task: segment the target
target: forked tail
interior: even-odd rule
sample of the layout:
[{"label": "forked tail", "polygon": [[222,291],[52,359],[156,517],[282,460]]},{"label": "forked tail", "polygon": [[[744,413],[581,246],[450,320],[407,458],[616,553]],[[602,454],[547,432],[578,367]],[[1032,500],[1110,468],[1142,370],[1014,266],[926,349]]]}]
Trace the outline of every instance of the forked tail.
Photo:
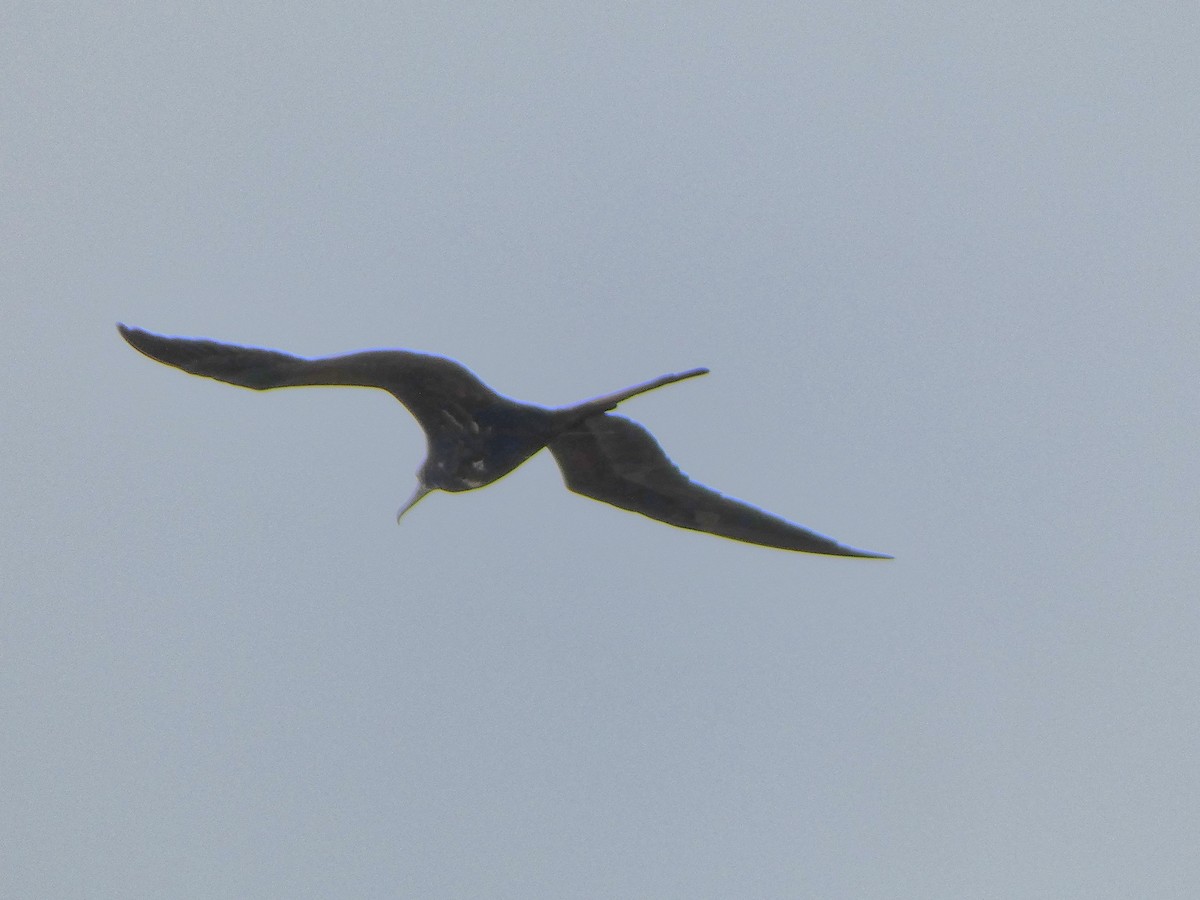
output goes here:
[{"label": "forked tail", "polygon": [[649,382],[578,404],[561,411],[570,415],[575,422],[591,416],[613,410],[622,402],[635,396],[663,386],[709,373],[709,369],[701,367],[681,373],[665,375]]}]

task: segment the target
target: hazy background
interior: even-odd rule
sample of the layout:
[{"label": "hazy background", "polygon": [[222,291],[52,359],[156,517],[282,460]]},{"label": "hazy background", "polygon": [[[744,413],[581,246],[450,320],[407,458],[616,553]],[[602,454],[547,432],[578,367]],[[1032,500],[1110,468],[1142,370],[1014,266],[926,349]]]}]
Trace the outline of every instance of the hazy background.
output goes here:
[{"label": "hazy background", "polygon": [[[887,6],[838,2],[773,4],[311,3],[194,4],[16,2],[0,30],[3,527],[0,531],[0,896],[71,898],[545,897],[550,898],[1193,898],[1200,895],[1200,554],[1197,550],[1200,296],[1200,9],[1194,2]],[[427,499],[399,528],[392,521],[425,451],[419,427],[383,392],[320,389],[259,394],[189,377],[141,358],[117,337],[114,322],[317,355],[396,345],[458,357],[504,394],[561,405],[694,365],[714,373],[627,404],[691,476],[895,562],[831,559],[756,548],[664,526],[569,494],[546,454],[486,491]]]}]

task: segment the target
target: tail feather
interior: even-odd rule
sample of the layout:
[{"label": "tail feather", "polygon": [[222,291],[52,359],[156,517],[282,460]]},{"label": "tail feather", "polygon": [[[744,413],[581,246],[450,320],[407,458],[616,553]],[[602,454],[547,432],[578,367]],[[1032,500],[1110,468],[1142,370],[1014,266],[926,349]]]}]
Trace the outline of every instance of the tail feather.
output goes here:
[{"label": "tail feather", "polygon": [[621,402],[643,393],[677,382],[709,373],[709,369],[701,367],[681,373],[665,375],[646,383],[581,403],[562,411],[574,422],[581,421],[591,416],[601,414],[615,409]]}]

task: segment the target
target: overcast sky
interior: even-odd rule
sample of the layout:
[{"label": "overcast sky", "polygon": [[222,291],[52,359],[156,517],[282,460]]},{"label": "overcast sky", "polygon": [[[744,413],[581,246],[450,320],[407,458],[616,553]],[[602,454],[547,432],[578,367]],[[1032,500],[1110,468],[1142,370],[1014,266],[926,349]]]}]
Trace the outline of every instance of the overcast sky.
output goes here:
[{"label": "overcast sky", "polygon": [[[0,546],[0,896],[68,898],[1192,898],[1200,895],[1200,554],[1197,550],[1200,297],[1200,10],[1195,3],[779,4],[50,3],[17,1],[0,32],[1,507]],[[431,497],[395,525],[425,450],[418,425],[385,393],[331,388],[257,393],[185,375],[142,358],[118,338],[113,323],[316,355],[402,346],[454,356],[507,396],[563,405],[696,365],[713,373],[625,404],[690,476],[853,545],[895,554],[895,562],[829,558],[765,549],[671,528],[568,493],[547,453],[485,491]]]}]

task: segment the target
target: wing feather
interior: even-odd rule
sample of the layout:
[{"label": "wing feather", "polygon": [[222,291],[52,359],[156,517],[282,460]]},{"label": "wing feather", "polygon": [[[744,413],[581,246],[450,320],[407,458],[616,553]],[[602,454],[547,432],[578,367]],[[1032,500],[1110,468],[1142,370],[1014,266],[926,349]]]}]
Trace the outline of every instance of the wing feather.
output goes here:
[{"label": "wing feather", "polygon": [[506,409],[521,407],[495,393],[460,363],[439,356],[403,350],[372,350],[325,358],[308,359],[273,350],[229,344],[203,339],[163,336],[119,324],[120,333],[131,346],[152,359],[197,375],[256,390],[304,386],[356,386],[386,389],[411,411],[428,434],[437,433],[448,413],[470,418],[482,411],[500,406]]},{"label": "wing feather", "polygon": [[257,390],[261,390],[302,384],[309,373],[310,361],[305,359],[277,351],[227,344],[209,340],[163,336],[119,324],[119,331],[129,344],[147,357],[190,373]]},{"label": "wing feather", "polygon": [[570,491],[676,526],[769,547],[829,555],[877,558],[891,557],[848,547],[824,536],[694,482],[675,466],[648,430],[626,418],[608,413],[588,418],[555,438],[549,446]]}]

